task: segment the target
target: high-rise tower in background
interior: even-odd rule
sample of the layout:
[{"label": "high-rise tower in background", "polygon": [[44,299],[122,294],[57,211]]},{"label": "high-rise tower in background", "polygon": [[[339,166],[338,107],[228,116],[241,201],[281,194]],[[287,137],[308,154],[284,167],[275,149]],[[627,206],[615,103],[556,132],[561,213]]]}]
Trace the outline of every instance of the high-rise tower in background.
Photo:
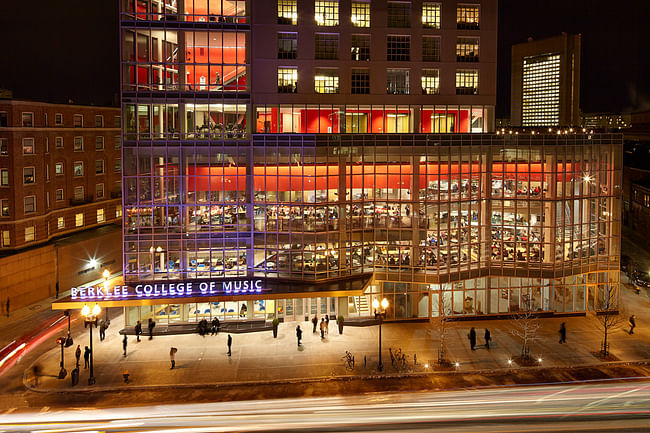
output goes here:
[{"label": "high-rise tower in background", "polygon": [[537,41],[530,41],[512,46],[511,105],[511,125],[519,127],[529,127],[542,126],[553,127],[576,126],[581,124],[580,113],[580,58],[581,36],[564,34]]}]

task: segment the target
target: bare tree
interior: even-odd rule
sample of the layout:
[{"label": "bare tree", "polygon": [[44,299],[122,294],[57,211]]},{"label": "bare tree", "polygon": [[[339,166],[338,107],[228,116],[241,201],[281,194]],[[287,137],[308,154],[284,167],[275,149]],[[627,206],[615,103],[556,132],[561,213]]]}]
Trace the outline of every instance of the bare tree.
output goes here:
[{"label": "bare tree", "polygon": [[609,355],[609,348],[608,337],[609,333],[621,327],[625,320],[623,315],[619,314],[618,290],[615,288],[607,285],[604,290],[603,298],[598,301],[597,318],[600,328],[603,332],[603,338],[601,350],[602,357],[605,357]]},{"label": "bare tree", "polygon": [[[444,297],[445,292],[441,291],[440,294],[440,303],[439,314],[437,318],[432,320],[437,328],[439,335],[438,358],[438,364],[442,365],[446,365],[450,362],[447,357],[446,340],[446,336],[449,328],[445,325],[451,320],[451,296]],[[452,292],[448,292],[450,296]]]},{"label": "bare tree", "polygon": [[530,294],[522,294],[521,298],[520,311],[514,318],[513,322],[515,329],[511,330],[511,333],[521,339],[522,345],[521,358],[526,361],[530,359],[530,346],[537,338],[537,332],[541,326],[541,324],[534,310],[532,300]]}]

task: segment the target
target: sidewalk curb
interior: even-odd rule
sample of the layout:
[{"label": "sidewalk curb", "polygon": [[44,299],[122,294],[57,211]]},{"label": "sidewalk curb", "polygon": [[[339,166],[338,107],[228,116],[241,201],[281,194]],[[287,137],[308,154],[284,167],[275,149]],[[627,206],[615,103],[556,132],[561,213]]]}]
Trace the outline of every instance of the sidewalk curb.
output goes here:
[{"label": "sidewalk curb", "polygon": [[[387,380],[413,378],[427,378],[433,376],[447,376],[467,374],[491,376],[533,371],[570,370],[578,368],[596,368],[637,365],[650,365],[650,359],[641,361],[614,361],[596,364],[588,364],[568,366],[545,367],[541,366],[459,371],[460,370],[388,374],[384,375],[372,374],[373,375],[326,376],[303,378],[281,379],[232,382],[218,382],[203,384],[184,384],[121,386],[106,386],[92,387],[88,386],[76,388],[48,389],[35,388],[27,384],[27,375],[23,374],[23,384],[28,391],[44,394],[85,393],[135,391],[148,391],[178,389],[213,389],[243,386],[268,385],[292,385],[323,382],[341,382],[357,380]],[[611,380],[641,379],[640,377],[632,378],[621,378],[572,380],[567,382],[578,384],[594,381]],[[551,385],[558,382],[551,382],[544,385]],[[516,384],[503,386],[518,386]]]}]

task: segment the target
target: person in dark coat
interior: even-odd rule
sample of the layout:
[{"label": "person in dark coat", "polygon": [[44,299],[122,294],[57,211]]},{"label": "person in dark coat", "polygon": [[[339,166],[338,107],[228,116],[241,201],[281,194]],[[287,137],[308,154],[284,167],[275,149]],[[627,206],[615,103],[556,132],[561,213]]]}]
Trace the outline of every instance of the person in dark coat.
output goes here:
[{"label": "person in dark coat", "polygon": [[470,341],[471,350],[475,350],[476,342],[476,332],[474,327],[472,327],[468,335],[468,338]]},{"label": "person in dark coat", "polygon": [[104,320],[101,320],[100,322],[99,329],[99,333],[100,341],[103,341],[105,338],[106,324]]},{"label": "person in dark coat", "polygon": [[302,331],[299,324],[296,328],[297,344],[299,348],[301,345]]},{"label": "person in dark coat", "polygon": [[85,364],[84,368],[88,368],[89,367],[90,355],[90,350],[88,346],[85,346],[84,354],[84,358]]},{"label": "person in dark coat", "polygon": [[127,335],[125,334],[122,342],[123,346],[123,356],[126,357],[127,344]]},{"label": "person in dark coat", "polygon": [[170,359],[171,365],[170,369],[174,369],[175,367],[175,355],[177,351],[178,350],[174,347],[171,347],[170,350]]},{"label": "person in dark coat", "polygon": [[634,334],[634,328],[636,327],[636,323],[635,318],[637,317],[633,314],[629,319],[629,323],[630,327],[629,333],[630,335]]},{"label": "person in dark coat", "polygon": [[218,318],[214,317],[211,324],[211,335],[215,335],[217,332],[217,330]]},{"label": "person in dark coat", "polygon": [[489,329],[486,328],[485,331],[484,337],[485,341],[485,345],[488,350],[490,349],[489,344],[491,340],[491,335]]},{"label": "person in dark coat", "polygon": [[228,334],[227,342],[228,350],[228,356],[231,356],[231,354],[232,338],[230,334]]},{"label": "person in dark coat", "polygon": [[330,319],[328,314],[326,314],[325,319],[326,327],[325,331],[327,335],[329,332],[329,325]]},{"label": "person in dark coat", "polygon": [[149,340],[151,340],[153,336],[153,330],[155,326],[155,322],[150,318],[149,317],[148,322]]},{"label": "person in dark coat", "polygon": [[142,325],[140,321],[137,321],[137,323],[135,327],[135,333],[137,338],[137,342],[140,342],[140,336],[142,333]]},{"label": "person in dark coat", "polygon": [[57,300],[59,296],[59,289],[60,291],[59,282],[56,282],[55,287],[55,296]]},{"label": "person in dark coat", "polygon": [[566,329],[565,322],[563,322],[562,321],[561,326],[559,331],[560,337],[559,343],[561,344],[566,343]]},{"label": "person in dark coat", "polygon": [[81,352],[80,345],[78,345],[76,351],[75,350],[76,363],[76,367],[78,368],[80,364]]},{"label": "person in dark coat", "polygon": [[315,316],[312,318],[313,329],[313,333],[315,333],[317,332],[316,329],[318,322],[318,320],[317,315],[313,315]]},{"label": "person in dark coat", "polygon": [[325,326],[326,328],[325,319],[323,318],[321,318],[320,327],[321,339],[324,339],[325,337]]}]

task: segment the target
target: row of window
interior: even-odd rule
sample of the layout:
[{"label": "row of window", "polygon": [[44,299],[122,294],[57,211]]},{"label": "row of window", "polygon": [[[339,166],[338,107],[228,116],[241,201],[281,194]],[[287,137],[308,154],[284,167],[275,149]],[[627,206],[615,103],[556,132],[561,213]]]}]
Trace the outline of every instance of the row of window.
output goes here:
[{"label": "row of window", "polygon": [[[314,18],[317,26],[338,26],[340,22],[340,9],[338,0],[314,0]],[[412,10],[410,1],[388,1],[386,26],[394,28],[407,28],[411,27]],[[480,8],[478,4],[461,4],[456,7],[456,21],[458,29],[479,29]],[[423,28],[441,29],[441,10],[442,6],[440,2],[422,1],[421,22]],[[359,0],[351,2],[351,22],[353,26],[369,28],[371,23],[370,0]],[[277,0],[277,20],[278,24],[296,25],[298,18],[297,0]]]},{"label": "row of window", "polygon": [[[314,37],[315,49],[315,60],[339,60],[339,34],[326,33],[316,33]],[[386,60],[391,61],[411,61],[411,36],[405,35],[387,35],[386,40]],[[479,38],[462,36],[456,38],[456,62],[479,62]],[[297,33],[279,32],[277,35],[278,59],[297,59]],[[370,61],[370,35],[352,35],[350,52],[352,61]],[[422,36],[422,61],[440,61],[441,41],[439,36]]]},{"label": "row of window", "polygon": [[[25,239],[25,243],[35,241],[36,239],[35,226],[29,226],[24,229]],[[9,247],[11,244],[11,240],[10,231],[2,231],[2,247]],[[96,210],[96,223],[101,223],[106,222],[105,209],[101,208]],[[82,213],[75,214],[74,227],[82,227],[84,224],[84,214]],[[65,229],[65,217],[57,217],[57,230]],[[117,205],[115,212],[115,218],[121,218],[122,214],[121,206]],[[3,202],[3,212],[4,210],[4,200]]]},{"label": "row of window", "polygon": [[[22,155],[35,155],[35,143],[34,138],[29,137],[22,139]],[[0,138],[0,156],[9,156],[9,146],[7,138]],[[79,136],[74,138],[74,146],[73,150],[76,152],[84,152],[84,146],[83,137]],[[104,151],[104,136],[97,136],[95,139],[95,151]],[[55,137],[55,145],[56,149],[64,149],[64,137]],[[114,137],[114,149],[121,149],[121,138],[119,135]],[[46,137],[46,152],[49,151],[49,143]]]},{"label": "row of window", "polygon": [[[23,185],[36,184],[35,171],[35,167],[23,167]],[[84,176],[84,161],[75,161],[73,164],[73,177],[79,177]],[[0,186],[6,187],[9,186],[9,169],[0,169]],[[95,175],[101,175],[105,173],[105,160],[95,160]],[[64,162],[57,162],[55,165],[55,175],[64,175]],[[114,173],[121,173],[121,159],[116,159],[114,165]],[[46,180],[49,180],[49,166],[46,166]]]},{"label": "row of window", "polygon": [[[21,123],[22,127],[34,127],[34,112],[21,112]],[[84,121],[84,115],[80,114],[73,114],[73,127],[83,127]],[[0,127],[8,127],[8,113],[4,111],[0,111]],[[95,115],[95,128],[104,128],[104,115]],[[55,113],[55,126],[63,126],[64,121],[62,113]],[[120,126],[120,116],[114,116],[114,127],[119,128]],[[45,126],[48,126],[47,112],[45,113],[44,122]]]},{"label": "row of window", "polygon": [[[316,93],[339,93],[339,68],[319,68],[315,70],[314,83],[314,89]],[[411,94],[409,74],[410,69],[387,69],[386,94]],[[477,95],[479,87],[479,70],[456,70],[456,94],[465,95]],[[297,93],[298,85],[298,67],[279,67],[278,72],[278,93]],[[351,94],[370,94],[370,69],[353,69],[351,73]],[[439,94],[439,69],[422,69],[421,84],[422,94]]]}]

